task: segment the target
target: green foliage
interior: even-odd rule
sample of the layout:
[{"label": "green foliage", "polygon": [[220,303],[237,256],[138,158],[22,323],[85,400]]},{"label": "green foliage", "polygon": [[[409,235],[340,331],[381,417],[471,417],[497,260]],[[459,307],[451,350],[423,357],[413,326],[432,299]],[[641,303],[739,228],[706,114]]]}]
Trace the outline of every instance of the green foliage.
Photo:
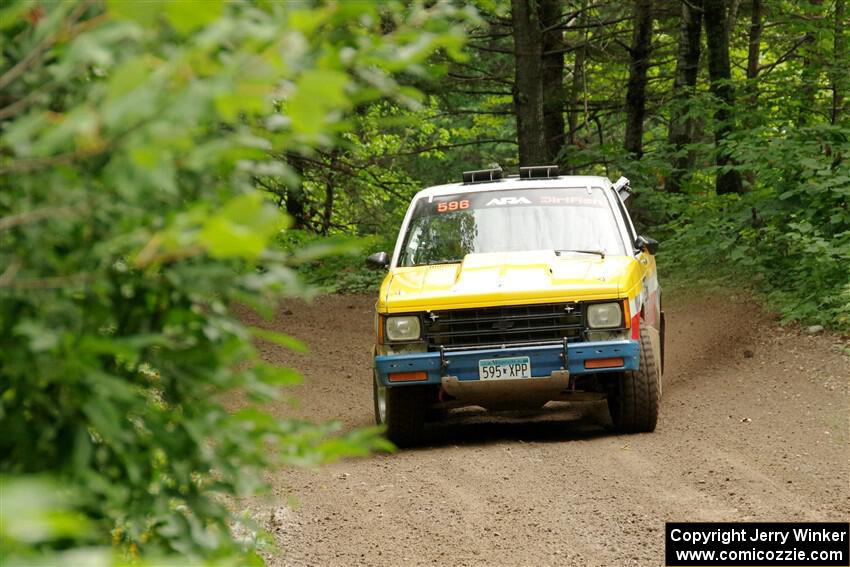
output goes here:
[{"label": "green foliage", "polygon": [[[296,227],[325,235],[344,234],[363,236],[385,234],[396,230],[412,197],[424,187],[458,180],[462,171],[471,167],[468,152],[462,152],[470,140],[489,138],[493,135],[459,122],[441,111],[434,96],[416,100],[380,101],[374,104],[361,106],[346,114],[344,119],[351,128],[342,134],[342,145],[329,151],[320,151],[308,156],[290,154],[284,159],[301,171],[303,182],[299,184],[280,177],[262,177],[259,182],[284,206],[295,216]],[[473,160],[473,164],[486,163],[497,158],[496,148],[516,148],[513,143],[495,142],[486,149],[479,148],[474,151],[482,156]]]},{"label": "green foliage", "polygon": [[336,237],[323,237],[305,230],[288,230],[280,235],[280,243],[284,250],[299,251],[309,250],[318,248],[323,251],[322,258],[301,255],[297,268],[300,275],[308,282],[322,291],[330,293],[359,293],[376,292],[385,275],[384,271],[368,269],[365,264],[365,257],[374,252],[383,251],[391,254],[395,243],[395,235],[365,237],[358,240]]},{"label": "green foliage", "polygon": [[8,567],[72,563],[90,565],[113,565],[108,548],[96,548],[80,549],[64,553],[60,552],[36,558],[26,554],[33,546],[70,540],[84,540],[92,538],[92,527],[87,517],[75,511],[74,504],[56,483],[46,478],[10,478],[0,476],[0,494],[3,504],[0,508],[0,555]]},{"label": "green foliage", "polygon": [[675,195],[648,192],[641,194],[639,202],[649,224],[655,225],[663,242],[660,260],[662,267],[686,277],[722,276],[728,284],[742,286],[756,285],[765,295],[767,307],[781,312],[785,318],[827,325],[844,330],[850,329],[850,175],[850,129],[835,126],[821,125],[800,129],[784,136],[765,130],[754,130],[733,140],[733,150],[742,170],[752,172],[759,181],[755,189],[741,196]]},{"label": "green foliage", "polygon": [[446,4],[342,3],[317,5],[269,2],[166,2],[142,4],[115,0],[108,2],[17,2],[3,6],[0,18],[0,361],[0,471],[25,483],[31,474],[56,476],[68,509],[85,518],[85,531],[69,531],[38,539],[0,527],[0,556],[18,563],[38,563],[55,550],[113,544],[120,558],[179,556],[181,561],[259,561],[248,543],[235,540],[229,496],[248,495],[262,488],[262,472],[270,466],[315,464],[389,447],[373,429],[341,433],[338,424],[317,425],[272,417],[258,405],[281,398],[281,387],[298,381],[296,373],[261,361],[254,343],[261,340],[301,349],[300,343],[283,334],[245,326],[230,309],[238,303],[269,314],[280,295],[304,293],[293,265],[313,260],[327,248],[280,250],[276,242],[289,221],[266,194],[254,189],[257,177],[292,178],[292,172],[273,156],[295,151],[303,155],[336,147],[349,124],[339,118],[354,106],[389,97],[412,97],[392,77],[399,71],[425,73],[423,61],[437,49],[454,53],[463,38],[453,19],[466,14]]}]

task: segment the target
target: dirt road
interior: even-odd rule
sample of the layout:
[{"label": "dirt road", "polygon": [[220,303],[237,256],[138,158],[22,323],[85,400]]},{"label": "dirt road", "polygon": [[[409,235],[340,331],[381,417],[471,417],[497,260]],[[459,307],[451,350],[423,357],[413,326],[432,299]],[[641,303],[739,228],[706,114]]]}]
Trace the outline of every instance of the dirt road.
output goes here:
[{"label": "dirt road", "polygon": [[[665,520],[850,520],[850,358],[835,348],[840,338],[787,330],[740,298],[668,299],[668,345],[664,395],[658,429],[652,434],[617,436],[605,430],[605,406],[556,407],[535,420],[473,413],[436,428],[427,447],[343,462],[316,471],[282,470],[273,476],[274,496],[257,503],[259,515],[276,536],[284,550],[270,559],[273,565],[662,565]],[[370,353],[374,297],[322,297],[311,305],[288,304],[271,326],[298,336],[310,345],[312,354],[298,355],[265,345],[264,357],[302,369],[307,381],[294,392],[302,403],[297,411],[283,404],[274,411],[321,420],[339,418],[349,427],[372,424]]]}]

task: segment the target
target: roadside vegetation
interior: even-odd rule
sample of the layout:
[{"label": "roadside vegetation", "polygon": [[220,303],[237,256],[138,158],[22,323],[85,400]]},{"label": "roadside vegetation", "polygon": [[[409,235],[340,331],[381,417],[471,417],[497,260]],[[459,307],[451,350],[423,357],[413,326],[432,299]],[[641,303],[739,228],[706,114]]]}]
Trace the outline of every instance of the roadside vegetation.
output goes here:
[{"label": "roadside vegetation", "polygon": [[[7,565],[149,562],[259,564],[263,535],[230,508],[234,498],[263,490],[263,470],[282,465],[313,466],[333,459],[391,449],[375,430],[340,432],[338,425],[275,420],[261,407],[299,379],[297,373],[259,360],[257,341],[269,341],[298,350],[302,343],[284,334],[247,326],[230,312],[235,303],[270,316],[281,297],[305,295],[310,283],[335,292],[374,291],[382,275],[365,270],[361,259],[369,252],[390,249],[410,198],[425,186],[460,180],[462,170],[557,163],[564,172],[629,177],[638,194],[631,207],[647,231],[661,240],[661,276],[690,282],[706,278],[753,289],[786,318],[850,331],[850,67],[845,0],[800,3],[781,0],[636,0],[630,3],[581,0],[479,0],[475,2],[360,2],[13,0],[0,4],[0,432],[0,563]],[[237,390],[248,400],[237,412],[226,411],[219,399]]]},{"label": "roadside vegetation", "polygon": [[[271,315],[281,297],[304,294],[294,267],[343,245],[302,245],[287,253],[276,242],[291,221],[267,191],[257,190],[258,179],[296,180],[296,172],[279,156],[345,147],[346,113],[384,101],[404,107],[417,105],[417,90],[396,82],[395,75],[426,76],[425,61],[437,51],[457,53],[468,12],[447,5],[343,3],[315,6],[276,2],[83,2],[12,2],[0,6],[0,237],[0,564],[89,565],[143,561],[149,564],[258,564],[262,534],[233,508],[235,499],[264,489],[263,471],[283,465],[312,466],[338,458],[391,447],[372,429],[341,433],[338,423],[316,424],[273,418],[262,404],[284,398],[282,387],[299,382],[298,373],[260,360],[256,342],[267,341],[300,351],[306,347],[284,334],[245,325],[230,310],[235,303]],[[227,411],[220,400],[234,391],[247,400],[235,411]]]}]

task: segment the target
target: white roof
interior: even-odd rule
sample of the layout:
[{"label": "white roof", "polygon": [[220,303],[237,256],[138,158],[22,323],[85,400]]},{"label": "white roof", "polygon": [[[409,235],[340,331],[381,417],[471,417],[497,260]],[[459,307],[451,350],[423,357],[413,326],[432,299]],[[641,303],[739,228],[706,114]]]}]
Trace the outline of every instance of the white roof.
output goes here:
[{"label": "white roof", "polygon": [[462,183],[447,184],[429,187],[418,192],[414,198],[415,200],[421,197],[431,197],[454,194],[502,190],[514,190],[548,188],[587,187],[587,186],[607,188],[613,184],[606,176],[575,176],[563,175],[551,178],[520,179],[517,175],[490,182],[482,182],[466,184]]}]

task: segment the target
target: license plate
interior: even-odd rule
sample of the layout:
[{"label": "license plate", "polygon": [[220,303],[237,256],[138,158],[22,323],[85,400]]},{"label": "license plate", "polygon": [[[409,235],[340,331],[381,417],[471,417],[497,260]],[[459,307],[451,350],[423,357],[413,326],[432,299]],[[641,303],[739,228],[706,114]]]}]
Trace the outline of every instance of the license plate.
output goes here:
[{"label": "license plate", "polygon": [[530,358],[526,356],[524,357],[519,357],[479,360],[479,378],[482,380],[493,380],[512,379],[531,378],[531,373]]}]

